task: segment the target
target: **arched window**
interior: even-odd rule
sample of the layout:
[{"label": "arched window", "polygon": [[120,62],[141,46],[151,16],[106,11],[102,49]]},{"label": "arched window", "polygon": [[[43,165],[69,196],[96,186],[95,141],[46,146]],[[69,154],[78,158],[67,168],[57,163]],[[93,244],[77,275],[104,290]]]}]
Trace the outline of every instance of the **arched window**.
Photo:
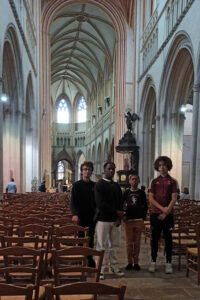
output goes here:
[{"label": "arched window", "polygon": [[65,99],[61,99],[58,104],[57,109],[57,123],[69,123],[69,110],[68,105]]},{"label": "arched window", "polygon": [[64,165],[62,161],[59,161],[57,167],[57,172],[58,180],[60,180],[61,178],[61,181],[64,177]]},{"label": "arched window", "polygon": [[77,111],[78,109],[77,118],[77,123],[86,122],[86,119],[87,107],[85,98],[82,96],[78,102]]}]

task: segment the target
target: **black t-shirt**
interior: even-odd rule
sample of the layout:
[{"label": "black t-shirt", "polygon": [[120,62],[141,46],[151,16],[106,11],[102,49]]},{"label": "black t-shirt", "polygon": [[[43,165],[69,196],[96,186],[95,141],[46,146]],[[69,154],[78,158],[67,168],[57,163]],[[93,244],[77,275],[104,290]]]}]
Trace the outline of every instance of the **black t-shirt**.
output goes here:
[{"label": "black t-shirt", "polygon": [[135,190],[127,189],[123,195],[123,205],[126,212],[126,218],[129,219],[145,219],[147,212],[147,205],[146,196],[145,192],[140,189]]},{"label": "black t-shirt", "polygon": [[101,179],[96,183],[95,188],[96,211],[96,217],[97,221],[112,222],[116,221],[118,219],[117,210],[122,210],[122,193],[119,184],[113,181],[107,181],[103,179]]},{"label": "black t-shirt", "polygon": [[82,180],[76,181],[73,185],[71,193],[71,210],[73,215],[77,215],[80,221],[79,225],[84,226],[89,226],[94,222],[95,208],[94,189],[95,183],[92,181],[86,182]]}]

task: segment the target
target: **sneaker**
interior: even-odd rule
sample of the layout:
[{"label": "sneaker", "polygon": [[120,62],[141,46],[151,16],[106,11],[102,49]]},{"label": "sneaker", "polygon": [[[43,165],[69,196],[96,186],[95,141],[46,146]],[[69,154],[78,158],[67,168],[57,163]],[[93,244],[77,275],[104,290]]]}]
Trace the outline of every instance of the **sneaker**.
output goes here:
[{"label": "sneaker", "polygon": [[87,266],[93,268],[97,267],[96,266],[96,264],[93,258],[92,257],[88,257],[87,260]]},{"label": "sneaker", "polygon": [[141,270],[140,266],[138,264],[134,264],[133,269],[137,271]]},{"label": "sneaker", "polygon": [[152,261],[150,265],[148,270],[149,270],[150,273],[154,273],[156,269],[156,263]]},{"label": "sneaker", "polygon": [[110,268],[110,273],[117,276],[121,277],[125,275],[124,274],[121,270],[117,269]]},{"label": "sneaker", "polygon": [[99,276],[100,280],[104,280],[105,278],[104,273],[100,273],[100,278]]},{"label": "sneaker", "polygon": [[165,268],[165,273],[168,274],[172,274],[173,272],[172,264],[170,263],[166,263]]},{"label": "sneaker", "polygon": [[130,263],[124,268],[129,271],[133,269],[133,265]]}]

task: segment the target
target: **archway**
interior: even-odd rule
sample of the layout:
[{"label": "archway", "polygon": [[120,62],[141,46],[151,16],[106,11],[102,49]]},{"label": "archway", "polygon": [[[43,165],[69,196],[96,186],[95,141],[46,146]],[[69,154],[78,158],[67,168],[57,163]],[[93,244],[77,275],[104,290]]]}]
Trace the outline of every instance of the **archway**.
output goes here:
[{"label": "archway", "polygon": [[173,168],[170,175],[174,176],[178,181],[180,185],[182,181],[182,171],[183,149],[184,123],[185,115],[181,111],[182,105],[190,104],[193,105],[193,92],[194,78],[193,53],[191,43],[187,36],[183,35],[179,35],[175,40],[169,52],[171,54],[167,58],[167,63],[165,68],[163,71],[164,82],[161,77],[161,82],[162,82],[160,99],[164,101],[160,105],[161,109],[160,114],[162,116],[161,121],[161,129],[158,142],[161,147],[161,154],[171,157],[173,164]]},{"label": "archway", "polygon": [[[84,5],[88,4],[97,7],[108,15],[115,29],[117,42],[116,42],[115,65],[115,115],[117,122],[115,126],[115,145],[124,133],[124,115],[120,112],[125,111],[125,92],[126,88],[125,84],[126,80],[126,61],[127,57],[126,46],[127,41],[126,38],[126,30],[125,19],[122,12],[117,5],[115,6],[112,1],[102,1],[87,0],[79,2]],[[64,1],[60,0],[61,1],[50,1],[46,7],[43,14],[42,35],[42,43],[43,47],[42,52],[43,69],[42,88],[42,99],[41,108],[45,108],[47,115],[45,122],[42,123],[41,136],[42,136],[46,133],[45,139],[41,141],[42,149],[41,160],[41,173],[45,169],[49,170],[51,165],[51,156],[49,150],[51,148],[50,139],[50,117],[49,113],[50,89],[50,77],[47,71],[50,69],[48,64],[50,60],[50,52],[48,48],[50,44],[49,37],[50,39],[50,28],[53,21],[61,10],[73,4],[77,4],[77,1],[71,0]],[[117,163],[121,164],[120,158],[117,153],[115,159]],[[84,21],[85,17],[80,20]],[[133,62],[133,59],[129,60]],[[130,76],[130,69],[129,74]]]},{"label": "archway", "polygon": [[148,186],[150,181],[154,175],[153,164],[155,157],[156,132],[156,95],[155,88],[152,78],[148,77],[145,82],[144,89],[142,94],[141,113],[143,115],[142,124],[142,144],[140,148],[140,165],[142,165],[142,169],[140,173],[142,185]]},{"label": "archway", "polygon": [[26,192],[31,192],[31,182],[34,176],[33,172],[34,158],[34,130],[35,117],[36,115],[34,112],[34,105],[33,101],[34,97],[32,81],[31,74],[29,74],[27,82],[26,93],[26,143],[25,141],[26,147],[25,145],[26,153]]},{"label": "archway", "polygon": [[3,81],[2,90],[8,97],[8,102],[3,104],[3,156],[4,190],[7,183],[11,177],[14,177],[17,184],[17,190],[22,192],[24,188],[23,167],[23,156],[20,154],[23,153],[23,132],[22,113],[23,109],[22,102],[19,101],[23,98],[23,84],[20,53],[19,51],[18,42],[14,28],[10,27],[6,32],[5,41],[3,49],[3,68],[2,75]]}]

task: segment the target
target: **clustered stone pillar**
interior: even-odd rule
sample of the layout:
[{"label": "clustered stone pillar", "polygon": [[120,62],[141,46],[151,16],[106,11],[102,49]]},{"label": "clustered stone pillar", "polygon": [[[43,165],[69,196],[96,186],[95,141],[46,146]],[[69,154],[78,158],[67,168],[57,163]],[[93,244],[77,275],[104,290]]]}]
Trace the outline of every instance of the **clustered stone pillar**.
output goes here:
[{"label": "clustered stone pillar", "polygon": [[[3,102],[2,104],[0,99],[0,200],[3,200]],[[2,79],[0,76],[0,98],[2,94]]]},{"label": "clustered stone pillar", "polygon": [[200,116],[200,107],[199,103],[200,97],[200,84],[196,84],[193,88],[193,113],[192,142],[192,163],[191,167],[190,184],[190,193],[193,199],[199,200],[200,198],[199,188],[200,176]]}]

